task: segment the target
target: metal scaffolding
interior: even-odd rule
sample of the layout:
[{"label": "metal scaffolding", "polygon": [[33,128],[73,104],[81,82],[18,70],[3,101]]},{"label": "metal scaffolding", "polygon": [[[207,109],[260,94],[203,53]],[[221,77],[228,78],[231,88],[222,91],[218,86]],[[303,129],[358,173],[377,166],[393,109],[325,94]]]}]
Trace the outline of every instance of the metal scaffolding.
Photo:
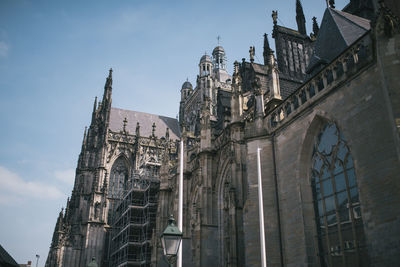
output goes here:
[{"label": "metal scaffolding", "polygon": [[151,245],[152,233],[156,223],[156,216],[158,201],[158,196],[160,185],[159,180],[149,175],[134,175],[130,180],[124,195],[116,205],[113,214],[113,222],[111,234],[110,255],[110,266],[115,266],[119,267],[126,266],[150,266],[151,262],[151,254],[152,250]]}]

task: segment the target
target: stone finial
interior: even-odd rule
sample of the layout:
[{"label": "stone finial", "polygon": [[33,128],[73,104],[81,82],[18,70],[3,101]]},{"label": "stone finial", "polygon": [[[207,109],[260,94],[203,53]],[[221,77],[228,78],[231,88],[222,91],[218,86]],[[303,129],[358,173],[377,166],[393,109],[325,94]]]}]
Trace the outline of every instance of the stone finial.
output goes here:
[{"label": "stone finial", "polygon": [[331,8],[335,8],[335,1],[333,0],[329,0],[328,3],[329,7]]},{"label": "stone finial", "polygon": [[253,88],[255,94],[257,95],[261,94],[261,81],[259,77],[255,77],[251,84]]},{"label": "stone finial", "polygon": [[154,138],[155,134],[156,124],[153,122],[152,127],[152,135]]},{"label": "stone finial", "polygon": [[266,51],[267,52],[271,51],[270,44],[269,46],[268,34],[264,33],[264,48]]},{"label": "stone finial", "polygon": [[136,126],[136,130],[135,133],[136,131],[136,136],[139,137],[140,135],[140,126],[139,122],[137,122]]},{"label": "stone finial", "polygon": [[235,75],[239,74],[239,65],[238,61],[235,61],[234,64],[234,73]]},{"label": "stone finial", "polygon": [[312,19],[313,23],[313,33],[315,37],[316,37],[319,31],[319,26],[317,20],[318,19],[314,16]]},{"label": "stone finial", "polygon": [[272,11],[272,17],[274,26],[275,25],[277,25],[278,13],[278,11]]},{"label": "stone finial", "polygon": [[113,70],[111,67],[109,70],[109,76],[107,76],[111,79],[112,78],[112,74]]},{"label": "stone finial", "polygon": [[167,126],[166,131],[166,132],[165,136],[168,141],[169,139],[169,129]]},{"label": "stone finial", "polygon": [[238,85],[240,82],[240,72],[239,65],[240,65],[238,61],[235,61],[234,64],[234,70],[232,83],[235,85]]},{"label": "stone finial", "polygon": [[125,117],[123,121],[123,132],[126,132],[126,128],[128,121],[126,117]]},{"label": "stone finial", "polygon": [[85,146],[87,143],[87,126],[85,126],[84,135],[83,140],[83,144],[81,145]]},{"label": "stone finial", "polygon": [[250,46],[249,52],[250,56],[250,62],[252,63],[254,62],[255,52],[255,48],[254,46]]},{"label": "stone finial", "polygon": [[97,104],[97,96],[96,96],[94,101],[93,112],[94,114],[96,112]]}]

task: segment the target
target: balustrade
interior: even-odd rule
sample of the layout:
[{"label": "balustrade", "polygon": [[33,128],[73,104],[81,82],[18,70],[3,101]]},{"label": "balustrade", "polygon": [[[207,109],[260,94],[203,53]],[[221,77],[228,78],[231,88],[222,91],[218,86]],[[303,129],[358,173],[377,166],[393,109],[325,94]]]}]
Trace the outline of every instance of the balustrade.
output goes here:
[{"label": "balustrade", "polygon": [[294,92],[284,101],[270,112],[267,116],[268,127],[271,131],[280,124],[287,118],[295,113],[305,105],[311,103],[310,99],[317,99],[318,96],[336,87],[341,82],[353,76],[367,64],[373,62],[373,53],[372,48],[371,33],[368,33],[363,36],[337,58],[328,65]]}]

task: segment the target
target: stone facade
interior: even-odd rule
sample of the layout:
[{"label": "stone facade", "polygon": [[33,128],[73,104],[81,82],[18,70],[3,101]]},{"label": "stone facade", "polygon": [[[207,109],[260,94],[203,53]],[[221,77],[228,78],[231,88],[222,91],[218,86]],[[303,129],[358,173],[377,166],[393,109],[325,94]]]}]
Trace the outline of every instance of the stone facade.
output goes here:
[{"label": "stone facade", "polygon": [[[85,130],[82,147],[77,166],[75,182],[71,198],[67,202],[65,212],[61,211],[56,225],[46,266],[86,266],[94,257],[101,266],[114,265],[120,255],[114,257],[115,249],[121,247],[125,241],[115,239],[120,230],[118,219],[121,212],[120,207],[126,200],[126,195],[132,191],[137,181],[152,180],[157,179],[157,189],[151,189],[152,193],[151,197],[157,199],[159,194],[165,189],[164,180],[166,170],[176,165],[179,134],[179,126],[176,119],[138,112],[111,108],[112,77],[111,69],[105,85],[103,100],[99,102],[95,101],[93,110],[92,121],[88,131]],[[150,241],[156,224],[156,216],[146,213],[149,221],[141,221],[150,225],[153,229],[146,228],[146,235]],[[149,266],[151,257],[135,254],[133,261],[141,257],[146,258],[145,263]],[[152,252],[152,245],[145,250]],[[119,258],[118,263],[125,260]],[[159,188],[160,181],[162,186]]]},{"label": "stone facade", "polygon": [[[257,170],[257,151],[260,147],[267,266],[395,266],[400,260],[400,193],[400,89],[400,21],[393,11],[384,2],[353,0],[342,12],[333,8],[333,0],[325,12],[320,29],[315,20],[313,35],[307,36],[300,1],[296,1],[298,31],[277,25],[277,11],[273,15],[277,60],[270,48],[266,34],[264,42],[264,65],[254,63],[254,48],[250,48],[250,61],[235,62],[232,76],[226,72],[224,50],[220,45],[213,50],[212,57],[205,55],[201,58],[195,89],[188,80],[182,85],[179,120],[111,108],[111,72],[107,80],[103,100],[94,107],[92,123],[84,139],[78,165],[74,190],[65,212],[60,212],[46,266],[86,266],[93,256],[101,260],[100,266],[110,266],[108,244],[114,226],[110,217],[114,206],[130,189],[127,183],[116,189],[122,195],[113,198],[109,194],[117,161],[125,163],[124,177],[148,174],[159,181],[157,214],[151,239],[151,261],[141,266],[165,266],[158,237],[166,225],[169,214],[178,215],[178,139],[184,140],[183,229],[183,266],[261,266]],[[324,45],[339,39],[344,40],[337,44],[338,52],[324,51]]]}]

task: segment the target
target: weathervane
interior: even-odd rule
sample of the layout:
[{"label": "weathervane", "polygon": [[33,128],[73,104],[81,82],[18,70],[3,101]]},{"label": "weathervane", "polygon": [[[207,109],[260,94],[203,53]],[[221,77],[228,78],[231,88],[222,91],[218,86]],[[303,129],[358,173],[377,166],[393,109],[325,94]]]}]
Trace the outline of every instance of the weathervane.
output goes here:
[{"label": "weathervane", "polygon": [[218,46],[220,44],[220,40],[221,38],[218,34],[217,39]]}]

